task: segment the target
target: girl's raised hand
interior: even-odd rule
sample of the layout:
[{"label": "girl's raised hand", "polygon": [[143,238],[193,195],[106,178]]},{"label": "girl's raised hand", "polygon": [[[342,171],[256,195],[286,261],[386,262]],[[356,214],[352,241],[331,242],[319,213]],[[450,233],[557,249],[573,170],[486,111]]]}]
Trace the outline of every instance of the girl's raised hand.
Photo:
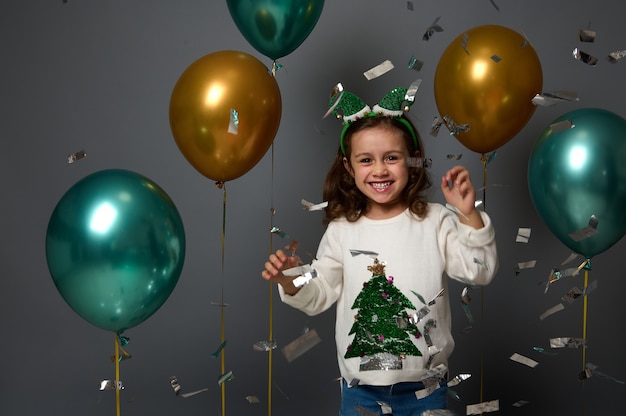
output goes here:
[{"label": "girl's raised hand", "polygon": [[266,280],[274,282],[281,285],[286,293],[291,295],[295,294],[299,290],[293,283],[294,276],[285,276],[282,271],[296,266],[300,264],[298,257],[294,256],[288,256],[283,250],[277,250],[276,253],[270,255],[268,261],[265,262],[265,268],[261,273],[262,277]]},{"label": "girl's raised hand", "polygon": [[441,184],[441,188],[447,203],[458,209],[463,214],[459,216],[460,221],[476,228],[480,228],[484,225],[480,216],[475,207],[476,192],[471,180],[470,175],[468,170],[462,166],[455,166],[446,172],[442,178]]}]

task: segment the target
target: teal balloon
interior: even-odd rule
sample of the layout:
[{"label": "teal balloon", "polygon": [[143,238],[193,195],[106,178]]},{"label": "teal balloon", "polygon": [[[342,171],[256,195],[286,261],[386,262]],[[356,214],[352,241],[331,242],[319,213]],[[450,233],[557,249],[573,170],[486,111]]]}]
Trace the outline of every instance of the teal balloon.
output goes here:
[{"label": "teal balloon", "polygon": [[140,324],[156,312],[168,298],[177,284],[183,265],[185,254],[185,235],[182,220],[172,200],[158,185],[142,175],[127,170],[104,170],[92,174],[79,181],[66,192],[56,206],[48,223],[45,248],[48,267],[55,285],[65,302],[83,319],[101,329],[120,332]]},{"label": "teal balloon", "polygon": [[[566,246],[589,259],[613,246],[626,232],[626,120],[610,111],[594,108],[574,110],[557,118],[546,128],[533,146],[528,165],[528,183],[532,201],[538,214],[553,234]],[[578,242],[570,234],[587,227],[593,214],[598,220],[596,233]]]},{"label": "teal balloon", "polygon": [[237,27],[247,41],[260,53],[274,60],[286,56],[298,48],[310,34],[317,23],[322,12],[324,0],[227,0],[228,9]]}]

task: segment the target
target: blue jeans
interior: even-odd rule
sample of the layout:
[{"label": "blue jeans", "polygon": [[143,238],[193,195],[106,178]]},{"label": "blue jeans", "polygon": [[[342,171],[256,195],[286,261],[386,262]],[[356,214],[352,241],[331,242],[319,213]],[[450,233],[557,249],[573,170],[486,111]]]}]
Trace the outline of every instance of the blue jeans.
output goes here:
[{"label": "blue jeans", "polygon": [[[359,385],[349,388],[344,379],[342,385],[340,416],[370,416],[388,414],[395,416],[420,416],[425,410],[447,409],[447,383],[444,378],[439,384],[440,387],[424,398],[418,399],[415,392],[424,389],[424,384],[420,382],[404,382],[389,386],[381,386]],[[383,413],[382,403],[385,407],[386,412],[390,406],[392,413]]]}]

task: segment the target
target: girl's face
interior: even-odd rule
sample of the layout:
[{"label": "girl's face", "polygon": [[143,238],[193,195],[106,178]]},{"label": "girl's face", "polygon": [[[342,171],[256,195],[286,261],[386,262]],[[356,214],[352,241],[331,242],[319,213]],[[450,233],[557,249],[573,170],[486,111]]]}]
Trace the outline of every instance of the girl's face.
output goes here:
[{"label": "girl's face", "polygon": [[407,205],[403,198],[403,191],[408,182],[409,176],[408,160],[409,154],[402,132],[394,128],[380,126],[362,130],[353,134],[351,138],[351,153],[348,159],[344,157],[344,166],[353,177],[357,187],[368,199],[368,206],[364,215],[369,218],[376,219],[390,218],[399,214],[406,209]]}]

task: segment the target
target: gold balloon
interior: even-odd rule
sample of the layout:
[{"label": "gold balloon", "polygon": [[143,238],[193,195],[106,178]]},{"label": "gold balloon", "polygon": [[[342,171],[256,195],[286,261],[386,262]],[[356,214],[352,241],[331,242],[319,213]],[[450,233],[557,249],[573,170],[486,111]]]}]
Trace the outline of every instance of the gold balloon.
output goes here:
[{"label": "gold balloon", "polygon": [[535,106],[531,101],[534,96],[542,92],[542,72],[540,62],[536,53],[530,44],[517,32],[501,26],[489,25],[474,28],[457,37],[447,48],[442,55],[437,67],[434,80],[435,99],[441,117],[449,116],[456,125],[469,124],[469,130],[453,134],[468,149],[482,154],[495,150],[513,138],[525,125],[535,111]]},{"label": "gold balloon", "polygon": [[272,143],[279,127],[282,109],[280,90],[276,81],[264,64],[251,55],[238,51],[221,51],[206,55],[190,65],[179,78],[171,95],[169,113],[171,131],[178,147],[190,164],[203,175],[218,182],[224,182],[238,178],[247,172],[261,160]]}]

